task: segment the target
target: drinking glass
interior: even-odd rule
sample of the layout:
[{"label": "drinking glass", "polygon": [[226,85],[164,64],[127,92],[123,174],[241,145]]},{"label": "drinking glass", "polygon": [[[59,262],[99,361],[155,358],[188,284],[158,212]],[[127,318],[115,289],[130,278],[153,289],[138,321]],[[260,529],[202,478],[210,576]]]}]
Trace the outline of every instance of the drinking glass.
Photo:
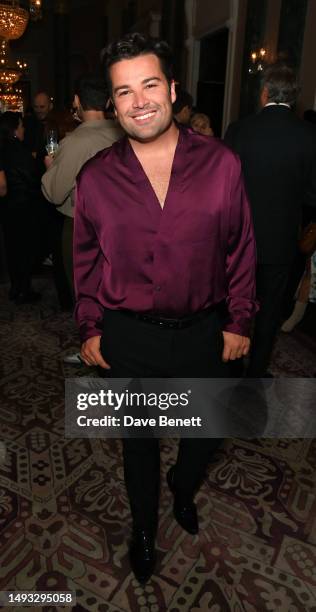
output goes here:
[{"label": "drinking glass", "polygon": [[46,150],[48,154],[48,155],[53,157],[56,152],[58,148],[58,137],[57,132],[55,129],[51,129],[47,131],[46,142]]}]

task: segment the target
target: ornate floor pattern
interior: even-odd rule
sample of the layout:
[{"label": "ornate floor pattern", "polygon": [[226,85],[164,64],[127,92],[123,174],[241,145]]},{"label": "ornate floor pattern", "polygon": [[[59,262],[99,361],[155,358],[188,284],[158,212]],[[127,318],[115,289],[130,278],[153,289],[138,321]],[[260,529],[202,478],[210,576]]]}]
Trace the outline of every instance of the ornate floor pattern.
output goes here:
[{"label": "ornate floor pattern", "polygon": [[[63,365],[61,357],[78,349],[78,337],[71,316],[58,310],[54,293],[48,279],[38,279],[36,287],[44,293],[41,305],[15,307],[6,299],[7,287],[0,286],[1,355],[0,460],[0,590],[77,591],[77,604],[72,610],[95,612],[181,612],[316,612],[316,440],[288,439],[227,440],[210,469],[208,478],[197,497],[201,523],[200,536],[190,537],[176,523],[172,514],[170,493],[165,485],[165,473],[175,458],[176,442],[168,439],[162,442],[162,475],[157,572],[143,589],[134,579],[128,566],[127,545],[131,525],[124,486],[120,443],[116,440],[63,439],[64,419],[64,377],[91,375],[91,370]],[[316,371],[315,344],[298,333],[280,336],[274,353],[273,370],[275,374],[290,376],[314,376]],[[49,611],[67,608],[49,607],[41,609]]]}]

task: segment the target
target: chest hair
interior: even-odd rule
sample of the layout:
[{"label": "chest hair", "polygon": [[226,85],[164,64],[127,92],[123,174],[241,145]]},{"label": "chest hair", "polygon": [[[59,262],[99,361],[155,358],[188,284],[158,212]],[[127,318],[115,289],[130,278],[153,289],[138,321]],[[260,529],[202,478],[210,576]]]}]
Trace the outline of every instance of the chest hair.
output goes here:
[{"label": "chest hair", "polygon": [[169,185],[170,179],[173,160],[173,155],[169,155],[169,156],[163,159],[147,160],[142,159],[141,162],[143,169],[149,180],[158,200],[162,209],[163,209]]}]

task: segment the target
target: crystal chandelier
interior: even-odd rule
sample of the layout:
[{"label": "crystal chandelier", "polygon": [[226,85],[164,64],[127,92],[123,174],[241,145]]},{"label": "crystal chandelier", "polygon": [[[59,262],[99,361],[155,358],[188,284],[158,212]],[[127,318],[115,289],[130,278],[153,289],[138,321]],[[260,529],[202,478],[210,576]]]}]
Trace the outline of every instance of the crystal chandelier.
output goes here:
[{"label": "crystal chandelier", "polygon": [[24,108],[23,101],[22,89],[17,86],[2,86],[0,83],[0,109],[2,113],[8,110],[15,111],[23,112]]},{"label": "crystal chandelier", "polygon": [[18,2],[12,1],[14,2],[0,2],[0,36],[4,38],[11,39],[15,39],[20,38],[23,34],[25,30],[28,23],[29,15],[28,11],[20,7]]},{"label": "crystal chandelier", "polygon": [[7,85],[9,86],[17,82],[21,75],[23,71],[27,68],[27,64],[22,62],[18,59],[15,63],[13,60],[10,53],[9,44],[7,40],[3,39],[0,43],[0,84],[5,86]]},{"label": "crystal chandelier", "polygon": [[2,0],[0,3],[0,37],[11,40],[20,38],[24,33],[28,23],[29,17],[34,21],[41,18],[41,0],[30,0],[29,5],[29,11],[25,8],[21,8],[19,0]]}]

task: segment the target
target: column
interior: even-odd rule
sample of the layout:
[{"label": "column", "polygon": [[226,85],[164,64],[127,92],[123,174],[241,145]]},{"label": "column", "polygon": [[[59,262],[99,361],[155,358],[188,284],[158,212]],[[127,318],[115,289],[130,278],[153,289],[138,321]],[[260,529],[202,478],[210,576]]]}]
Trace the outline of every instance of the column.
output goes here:
[{"label": "column", "polygon": [[183,47],[184,41],[185,17],[185,8],[183,4],[183,0],[163,0],[162,5],[162,15],[161,26],[162,38],[166,40],[169,43],[173,50],[174,60],[174,71],[176,79],[182,81],[182,87],[185,87],[184,72],[184,51]]},{"label": "column", "polygon": [[68,107],[70,102],[69,64],[69,10],[70,12],[69,0],[54,0],[54,30],[55,72],[55,108],[62,109]]}]

